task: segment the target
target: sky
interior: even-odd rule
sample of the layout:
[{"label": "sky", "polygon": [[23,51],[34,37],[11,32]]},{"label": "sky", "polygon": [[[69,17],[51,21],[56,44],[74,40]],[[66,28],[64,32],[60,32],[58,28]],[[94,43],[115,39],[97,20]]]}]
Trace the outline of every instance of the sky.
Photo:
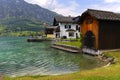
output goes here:
[{"label": "sky", "polygon": [[104,10],[108,11],[117,12],[115,13],[120,13],[120,0],[24,0],[29,3],[36,4],[42,7],[50,10],[55,12],[59,14],[61,14],[65,16],[78,16],[82,14],[82,13],[88,9]]}]

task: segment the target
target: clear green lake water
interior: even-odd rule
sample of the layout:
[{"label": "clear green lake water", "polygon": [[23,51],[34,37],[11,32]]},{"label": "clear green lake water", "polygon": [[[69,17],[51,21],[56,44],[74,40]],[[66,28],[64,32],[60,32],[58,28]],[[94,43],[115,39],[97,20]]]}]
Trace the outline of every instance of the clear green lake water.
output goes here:
[{"label": "clear green lake water", "polygon": [[56,75],[69,73],[76,72],[80,70],[84,70],[91,69],[105,65],[105,63],[94,57],[86,55],[79,54],[75,54],[62,51],[51,48],[50,49],[50,44],[52,43],[48,42],[29,43],[25,40],[28,38],[22,37],[0,37],[0,74],[2,74],[13,77],[16,76],[33,75]]}]

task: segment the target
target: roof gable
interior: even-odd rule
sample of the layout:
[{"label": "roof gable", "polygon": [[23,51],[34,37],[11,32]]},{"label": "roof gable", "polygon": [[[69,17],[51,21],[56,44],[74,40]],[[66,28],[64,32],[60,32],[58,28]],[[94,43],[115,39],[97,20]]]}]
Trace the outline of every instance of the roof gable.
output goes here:
[{"label": "roof gable", "polygon": [[74,22],[73,18],[75,17],[69,17],[71,16],[67,17],[61,16],[57,16],[54,18],[56,21],[56,22],[69,23],[74,23]]},{"label": "roof gable", "polygon": [[96,19],[105,20],[115,20],[120,21],[120,14],[112,12],[107,11],[103,11],[99,10],[88,9],[87,11],[82,14],[83,15],[88,14],[96,18]]}]

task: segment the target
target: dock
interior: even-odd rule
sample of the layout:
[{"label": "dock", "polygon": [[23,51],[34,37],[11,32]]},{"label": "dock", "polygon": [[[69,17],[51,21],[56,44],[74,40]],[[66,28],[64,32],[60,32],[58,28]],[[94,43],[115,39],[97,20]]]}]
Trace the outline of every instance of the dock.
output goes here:
[{"label": "dock", "polygon": [[80,53],[80,48],[70,46],[61,44],[52,44],[52,46],[50,47],[61,50],[68,52],[75,53]]},{"label": "dock", "polygon": [[37,42],[48,41],[52,41],[52,39],[42,38],[41,39],[37,38],[31,38],[27,39],[27,42]]}]

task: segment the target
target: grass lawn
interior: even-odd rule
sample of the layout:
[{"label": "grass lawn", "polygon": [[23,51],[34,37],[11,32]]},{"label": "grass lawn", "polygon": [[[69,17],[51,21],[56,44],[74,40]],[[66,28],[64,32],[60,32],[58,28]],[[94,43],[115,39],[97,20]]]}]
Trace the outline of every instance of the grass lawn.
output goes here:
[{"label": "grass lawn", "polygon": [[55,76],[31,76],[17,77],[13,78],[5,77],[5,80],[120,80],[120,51],[115,51],[113,52],[108,52],[104,53],[105,55],[110,56],[115,58],[115,61],[116,63],[109,66],[105,66],[103,67],[90,70],[82,71],[81,72],[79,71],[75,73],[63,75]]},{"label": "grass lawn", "polygon": [[58,44],[63,44],[73,46],[80,48],[81,46],[81,45],[80,41],[73,41],[71,42],[58,42]]}]

